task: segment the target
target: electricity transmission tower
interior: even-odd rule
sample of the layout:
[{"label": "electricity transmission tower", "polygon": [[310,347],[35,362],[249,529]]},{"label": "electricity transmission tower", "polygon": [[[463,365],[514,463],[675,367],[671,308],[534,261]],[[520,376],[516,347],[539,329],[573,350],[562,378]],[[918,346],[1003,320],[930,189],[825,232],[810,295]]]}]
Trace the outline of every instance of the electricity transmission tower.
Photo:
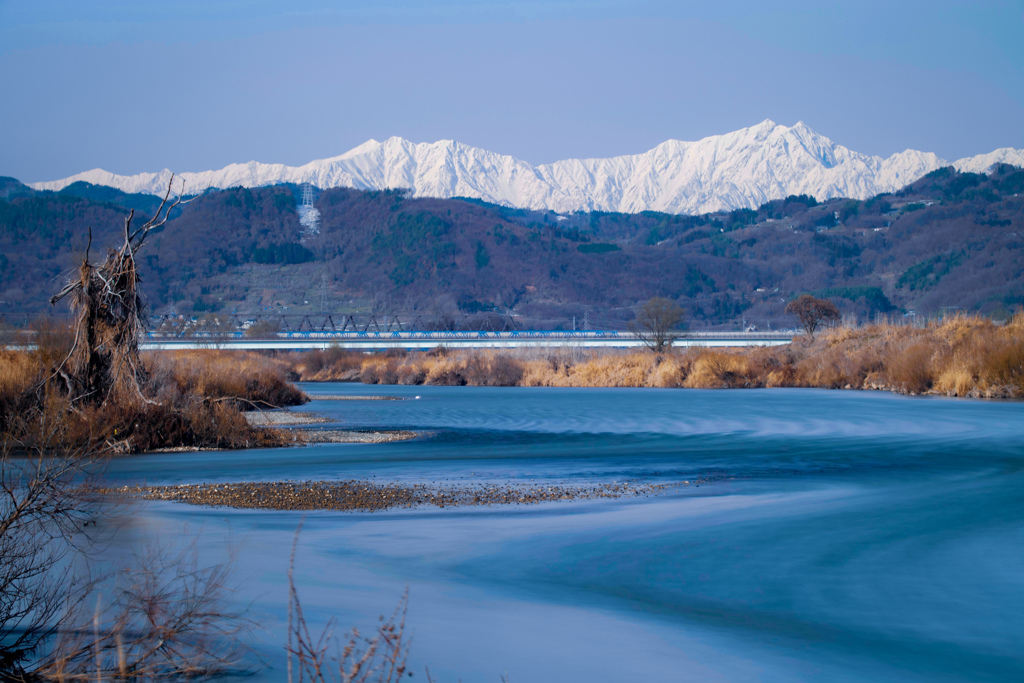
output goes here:
[{"label": "electricity transmission tower", "polygon": [[303,228],[302,240],[320,235],[320,214],[314,205],[314,189],[311,183],[302,183],[301,188],[302,198],[298,211],[300,222]]}]

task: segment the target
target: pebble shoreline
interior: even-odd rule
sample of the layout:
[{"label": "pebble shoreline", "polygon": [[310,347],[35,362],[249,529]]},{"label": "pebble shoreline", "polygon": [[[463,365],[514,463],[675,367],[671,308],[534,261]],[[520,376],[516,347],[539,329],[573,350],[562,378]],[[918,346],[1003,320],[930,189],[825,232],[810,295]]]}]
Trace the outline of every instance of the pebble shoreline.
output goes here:
[{"label": "pebble shoreline", "polygon": [[241,413],[250,425],[257,426],[279,426],[313,424],[330,422],[330,419],[311,413],[295,412],[279,410],[271,411],[252,411]]},{"label": "pebble shoreline", "polygon": [[415,432],[404,430],[366,431],[333,430],[325,429],[299,429],[292,432],[300,442],[307,443],[386,443],[413,439],[420,435]]},{"label": "pebble shoreline", "polygon": [[188,484],[173,486],[126,486],[105,491],[150,500],[175,501],[195,505],[244,509],[370,511],[381,511],[395,508],[518,505],[560,501],[650,496],[692,485],[697,486],[709,482],[708,478],[663,484],[649,484],[633,482],[581,485],[552,485],[515,483],[468,485],[404,484],[352,480],[346,481],[262,482]]},{"label": "pebble shoreline", "polygon": [[[383,443],[416,439],[417,433],[406,430],[353,430],[331,429],[307,429],[297,428],[285,432],[293,437],[295,442],[308,444],[319,443]],[[275,410],[246,412],[242,414],[250,425],[261,427],[287,427],[328,423],[333,421],[315,413]],[[380,400],[390,400],[389,396]]]}]

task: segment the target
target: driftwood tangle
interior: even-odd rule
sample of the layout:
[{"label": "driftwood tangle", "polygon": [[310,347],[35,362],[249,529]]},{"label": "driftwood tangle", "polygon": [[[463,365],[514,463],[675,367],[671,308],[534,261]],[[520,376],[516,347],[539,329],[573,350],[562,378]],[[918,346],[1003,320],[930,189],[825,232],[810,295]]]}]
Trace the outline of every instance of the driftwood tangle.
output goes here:
[{"label": "driftwood tangle", "polygon": [[132,230],[133,209],[125,219],[123,244],[117,249],[110,249],[105,260],[100,266],[90,263],[91,229],[85,255],[76,275],[61,291],[50,299],[51,306],[70,296],[70,305],[75,317],[73,346],[67,356],[53,372],[50,380],[61,384],[73,401],[100,404],[106,403],[112,396],[149,402],[141,390],[145,380],[145,371],[139,360],[139,341],[145,331],[144,306],[139,289],[140,278],[136,267],[135,254],[141,248],[150,232],[167,222],[171,210],[183,202],[180,195],[169,204],[173,181],[173,174],[162,202],[154,216],[142,226]]}]

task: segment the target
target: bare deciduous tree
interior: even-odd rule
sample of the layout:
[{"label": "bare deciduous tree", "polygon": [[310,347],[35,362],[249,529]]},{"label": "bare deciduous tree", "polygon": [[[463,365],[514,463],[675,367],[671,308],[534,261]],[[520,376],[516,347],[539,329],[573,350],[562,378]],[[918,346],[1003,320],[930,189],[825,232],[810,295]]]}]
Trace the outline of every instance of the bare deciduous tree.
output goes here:
[{"label": "bare deciduous tree", "polygon": [[652,350],[659,353],[670,347],[679,334],[678,329],[684,321],[684,312],[676,303],[668,299],[660,297],[655,297],[643,304],[637,312],[634,320],[629,323],[629,330],[642,340]]},{"label": "bare deciduous tree", "polygon": [[807,294],[803,294],[787,304],[785,311],[796,316],[810,339],[813,340],[815,332],[822,322],[838,322],[841,317],[839,310],[830,300],[817,298]]},{"label": "bare deciduous tree", "polygon": [[70,353],[54,371],[52,379],[60,378],[73,402],[105,403],[115,393],[120,392],[133,399],[149,402],[142,393],[140,383],[145,377],[139,358],[138,343],[144,332],[144,306],[139,289],[139,278],[134,255],[141,248],[150,232],[166,223],[172,210],[182,202],[181,196],[169,204],[173,181],[172,175],[164,197],[153,218],[137,229],[132,229],[133,209],[125,219],[123,244],[119,249],[110,250],[103,264],[96,266],[90,263],[91,233],[85,255],[77,275],[57,294],[50,299],[51,305],[71,295],[72,309],[75,314],[75,339]]}]

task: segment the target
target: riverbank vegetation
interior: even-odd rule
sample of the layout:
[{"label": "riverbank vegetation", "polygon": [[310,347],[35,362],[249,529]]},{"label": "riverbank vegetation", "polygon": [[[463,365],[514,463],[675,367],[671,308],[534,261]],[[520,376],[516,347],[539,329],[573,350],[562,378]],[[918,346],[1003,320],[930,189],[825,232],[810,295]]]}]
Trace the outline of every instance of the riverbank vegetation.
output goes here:
[{"label": "riverbank vegetation", "polygon": [[964,397],[1024,397],[1024,313],[1018,313],[1002,326],[982,317],[959,315],[919,326],[885,323],[856,327],[836,327],[784,346],[729,349],[696,347],[674,348],[657,353],[646,350],[589,350],[578,347],[506,350],[454,350],[441,347],[428,352],[391,352],[369,356],[338,349],[295,355],[289,359],[295,375],[304,381],[355,380],[375,384],[411,384],[499,386],[741,388],[774,387],[803,387],[841,389],[875,389],[907,394],[928,393]]},{"label": "riverbank vegetation", "polygon": [[[66,353],[70,332],[49,330],[35,351],[0,351],[0,433],[26,446],[39,445],[58,437],[63,445],[115,453],[133,453],[165,448],[239,448],[280,445],[289,441],[279,430],[251,426],[242,415],[242,411],[302,404],[309,399],[287,381],[287,370],[281,362],[257,354],[204,351],[141,354],[142,396],[119,395],[103,403],[82,402],[49,386],[53,370]],[[48,434],[45,425],[59,420],[61,429]]]},{"label": "riverbank vegetation", "polygon": [[162,228],[182,198],[170,201],[174,177],[153,217],[139,227],[133,226],[134,210],[125,217],[119,247],[108,250],[102,263],[91,262],[92,231],[81,262],[61,290],[49,300],[51,305],[66,301],[73,317],[69,325],[49,325],[36,332],[33,351],[0,351],[0,431],[5,443],[15,443],[26,449],[53,449],[52,439],[57,436],[61,447],[80,448],[93,453],[125,453],[172,447],[208,447],[237,448],[281,443],[281,433],[251,428],[239,410],[302,403],[305,397],[289,385],[269,361],[255,356],[170,354],[142,356],[139,343],[144,334],[146,308],[141,295],[136,256],[150,234]]}]

